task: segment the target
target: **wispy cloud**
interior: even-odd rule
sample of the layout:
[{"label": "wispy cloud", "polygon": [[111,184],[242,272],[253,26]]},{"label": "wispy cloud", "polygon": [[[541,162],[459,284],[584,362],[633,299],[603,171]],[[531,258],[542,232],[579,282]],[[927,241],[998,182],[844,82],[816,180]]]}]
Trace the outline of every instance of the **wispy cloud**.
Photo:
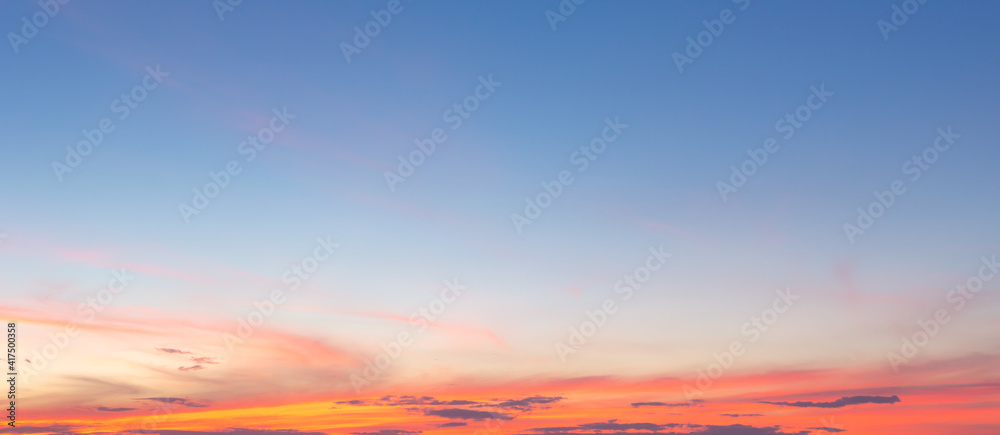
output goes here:
[{"label": "wispy cloud", "polygon": [[[529,429],[530,431],[547,435],[592,435],[596,434],[605,435],[810,435],[810,431],[806,430],[791,432],[786,432],[779,426],[758,427],[738,424],[728,425],[713,425],[681,424],[673,423],[665,424],[643,423],[616,423],[617,419],[602,423],[595,423],[573,427],[553,427]],[[681,428],[686,427],[696,430],[679,432],[672,431],[664,432],[666,428]]]},{"label": "wispy cloud", "polygon": [[151,397],[149,398],[139,398],[134,400],[149,401],[153,401],[163,403],[180,405],[188,407],[207,407],[209,406],[204,404],[193,402],[183,398],[167,397]]},{"label": "wispy cloud", "polygon": [[351,435],[396,435],[419,434],[423,432],[419,430],[412,431],[408,430],[388,429],[383,429],[375,432],[350,432]]},{"label": "wispy cloud", "polygon": [[764,401],[764,403],[782,406],[799,407],[832,408],[839,408],[851,405],[865,404],[869,403],[874,404],[893,404],[901,401],[898,396],[894,395],[889,397],[883,396],[856,396],[842,397],[834,401],[828,402],[814,402],[808,401],[786,402],[774,402]]},{"label": "wispy cloud", "polygon": [[226,428],[221,430],[207,431],[181,430],[134,430],[130,433],[169,435],[327,435],[326,433],[320,432],[304,432],[293,429],[274,429],[276,430],[262,429],[232,428]]},{"label": "wispy cloud", "polygon": [[425,415],[441,417],[451,419],[478,420],[492,419],[507,420],[512,420],[514,417],[508,415],[495,412],[480,411],[464,409],[430,409],[423,411]]},{"label": "wispy cloud", "polygon": [[115,408],[109,407],[100,406],[96,408],[97,411],[106,412],[124,412],[137,410],[139,408],[119,407],[113,407]]},{"label": "wispy cloud", "polygon": [[179,350],[180,349],[168,348],[156,348],[156,350],[167,353],[174,354],[191,354],[191,352]]},{"label": "wispy cloud", "polygon": [[55,433],[57,434],[72,433],[77,429],[83,426],[59,424],[53,424],[55,425],[37,426],[27,426],[23,425],[14,427],[9,427],[5,428],[5,433],[32,434],[48,434]]},{"label": "wispy cloud", "polygon": [[692,399],[691,401],[685,402],[665,403],[667,402],[634,402],[630,404],[633,408],[635,408],[646,406],[677,407],[686,407],[697,406],[703,403],[705,401],[701,399]]},{"label": "wispy cloud", "polygon": [[451,427],[460,427],[467,426],[468,424],[464,422],[445,422],[447,423],[438,424],[436,427],[442,428]]}]

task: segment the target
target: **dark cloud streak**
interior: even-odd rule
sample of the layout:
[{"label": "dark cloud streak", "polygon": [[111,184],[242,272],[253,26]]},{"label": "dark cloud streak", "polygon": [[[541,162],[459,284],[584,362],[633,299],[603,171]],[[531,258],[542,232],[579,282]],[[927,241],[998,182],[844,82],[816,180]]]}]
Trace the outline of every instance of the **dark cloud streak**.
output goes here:
[{"label": "dark cloud streak", "polygon": [[496,419],[503,420],[511,420],[515,417],[495,412],[491,412],[452,408],[450,409],[429,409],[424,411],[425,415],[441,417],[451,419],[476,420]]},{"label": "dark cloud streak", "polygon": [[898,396],[894,395],[889,397],[883,396],[845,396],[831,402],[816,402],[808,401],[786,402],[778,402],[762,401],[764,403],[781,406],[800,407],[831,408],[839,408],[851,405],[865,404],[869,403],[874,404],[893,404],[901,401]]}]

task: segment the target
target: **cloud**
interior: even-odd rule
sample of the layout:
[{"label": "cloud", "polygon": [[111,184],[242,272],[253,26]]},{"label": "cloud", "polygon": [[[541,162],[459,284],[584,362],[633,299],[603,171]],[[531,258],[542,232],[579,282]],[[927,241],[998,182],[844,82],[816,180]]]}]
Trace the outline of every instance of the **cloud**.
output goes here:
[{"label": "cloud", "polygon": [[445,405],[470,405],[477,404],[478,402],[467,400],[449,400],[451,401],[439,402],[436,404]]},{"label": "cloud", "polygon": [[453,427],[458,427],[467,426],[467,423],[463,422],[448,422],[446,423],[439,424],[436,426],[440,428]]},{"label": "cloud", "polygon": [[200,365],[193,365],[195,366],[183,367],[178,367],[179,372],[180,371],[195,371],[204,369],[204,367]]},{"label": "cloud", "polygon": [[136,410],[139,408],[135,408],[119,407],[113,408],[101,406],[100,406],[96,408],[97,411],[106,412],[123,412]]},{"label": "cloud", "polygon": [[208,407],[209,405],[188,401],[188,400],[183,398],[165,397],[152,397],[150,398],[139,398],[134,400],[150,401],[154,401],[164,403],[172,404],[176,404],[188,407]]},{"label": "cloud", "polygon": [[553,403],[565,399],[562,397],[546,397],[538,395],[517,400],[509,400],[498,403],[492,406],[515,409],[522,411],[531,411],[536,405]]},{"label": "cloud", "polygon": [[479,420],[490,419],[511,420],[515,418],[501,413],[481,411],[462,409],[432,409],[423,411],[425,415],[437,416],[450,419]]},{"label": "cloud", "polygon": [[396,430],[390,429],[383,429],[376,432],[352,432],[349,434],[356,435],[398,435],[415,434],[419,434],[423,432],[421,431]]},{"label": "cloud", "polygon": [[580,433],[578,432],[570,432],[580,429],[577,427],[543,427],[541,428],[537,428],[527,429],[530,431],[539,432],[552,435],[565,434],[569,434]]},{"label": "cloud", "polygon": [[[618,423],[618,420],[610,420],[606,422],[585,424],[574,427],[547,427],[530,429],[530,431],[542,433],[546,435],[684,435],[809,435],[810,431],[782,432],[780,426],[757,427],[738,424],[728,425],[707,425],[670,423],[666,424],[642,423]],[[664,432],[665,429],[683,428],[698,429],[692,432]]]},{"label": "cloud", "polygon": [[191,354],[191,352],[179,350],[180,349],[168,348],[156,348],[156,350],[158,350],[162,352],[174,354]]},{"label": "cloud", "polygon": [[366,404],[363,400],[360,400],[354,399],[356,400],[352,400],[335,402],[337,404],[362,405]]},{"label": "cloud", "polygon": [[564,397],[549,397],[537,395],[520,399],[509,399],[503,400],[495,399],[491,402],[481,402],[469,400],[439,400],[431,396],[416,396],[406,395],[400,396],[387,395],[370,402],[360,400],[348,400],[336,402],[336,404],[389,406],[412,406],[417,405],[440,406],[471,406],[477,408],[494,408],[512,409],[520,411],[529,411],[543,405],[557,402],[564,399]]},{"label": "cloud", "polygon": [[473,405],[478,403],[478,402],[466,400],[459,400],[441,401],[429,396],[423,396],[419,397],[406,395],[395,398],[391,395],[380,398],[378,405],[387,406],[425,405],[440,406],[465,405]]},{"label": "cloud", "polygon": [[718,415],[729,417],[752,417],[763,416],[763,414],[730,414],[724,413]]},{"label": "cloud", "polygon": [[675,404],[670,404],[662,402],[634,402],[630,404],[632,407],[651,406],[690,406],[690,404],[685,404],[681,403]]},{"label": "cloud", "polygon": [[693,399],[693,400],[686,402],[667,403],[663,402],[636,402],[629,404],[635,408],[643,406],[654,406],[677,407],[683,407],[698,406],[705,401],[701,399]]},{"label": "cloud", "polygon": [[832,433],[841,432],[845,432],[845,430],[843,429],[828,427],[811,427],[810,430],[817,430],[824,431]]},{"label": "cloud", "polygon": [[850,405],[855,405],[868,403],[877,404],[893,404],[901,401],[898,396],[894,395],[889,397],[883,396],[845,396],[831,402],[814,402],[808,401],[786,402],[776,402],[762,401],[764,403],[782,406],[801,407],[832,408],[839,408]]},{"label": "cloud", "polygon": [[670,427],[684,426],[680,424],[629,423],[617,423],[618,419],[614,419],[606,422],[582,424],[577,426],[584,429],[601,431],[610,430],[616,430],[620,431],[629,430],[641,430],[658,431]]},{"label": "cloud", "polygon": [[438,405],[443,403],[430,396],[422,396],[420,397],[404,395],[395,399],[391,399],[392,395],[387,397],[391,398],[385,401],[384,405],[391,406],[420,405]]},{"label": "cloud", "polygon": [[68,433],[73,433],[74,430],[81,426],[57,424],[56,425],[42,426],[29,426],[5,427],[5,433],[32,434]]},{"label": "cloud", "polygon": [[737,424],[724,426],[714,425],[707,425],[700,431],[693,433],[700,435],[809,435],[810,431],[786,432],[780,431],[780,426],[758,427]]},{"label": "cloud", "polygon": [[195,362],[199,364],[220,364],[213,359],[215,358],[210,357],[191,357],[190,359]]},{"label": "cloud", "polygon": [[326,433],[320,432],[303,432],[293,429],[266,430],[262,429],[232,428],[225,428],[225,429],[214,431],[200,431],[178,430],[132,430],[131,433],[169,435],[327,435]]},{"label": "cloud", "polygon": [[602,434],[607,433],[603,431],[616,431],[613,433],[623,433],[638,434],[635,432],[624,432],[635,430],[652,431],[644,433],[663,433],[661,431],[665,429],[682,427],[686,426],[693,427],[701,427],[698,425],[688,425],[676,423],[659,424],[651,423],[619,423],[617,419],[613,419],[605,422],[601,422],[581,424],[573,427],[546,427],[530,429],[531,431],[540,432],[550,435],[568,434],[589,433],[595,431]]}]

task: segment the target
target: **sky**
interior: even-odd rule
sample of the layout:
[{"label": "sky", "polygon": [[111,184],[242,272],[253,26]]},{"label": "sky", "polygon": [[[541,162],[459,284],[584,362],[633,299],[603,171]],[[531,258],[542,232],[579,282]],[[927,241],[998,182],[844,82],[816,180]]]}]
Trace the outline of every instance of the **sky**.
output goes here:
[{"label": "sky", "polygon": [[0,0],[2,118],[6,127],[0,139],[0,316],[16,329],[16,425],[5,430],[23,434],[299,435],[522,434],[995,434],[1000,432],[1000,281],[998,207],[1000,29],[994,23],[1000,4],[987,1],[764,2],[751,0],[689,2],[545,0],[535,2],[374,0],[343,2]]}]

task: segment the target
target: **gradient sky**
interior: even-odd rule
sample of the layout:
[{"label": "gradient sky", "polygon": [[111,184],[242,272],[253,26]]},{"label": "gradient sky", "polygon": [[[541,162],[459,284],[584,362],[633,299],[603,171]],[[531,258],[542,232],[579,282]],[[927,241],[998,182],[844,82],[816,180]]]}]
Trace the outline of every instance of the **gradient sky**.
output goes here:
[{"label": "gradient sky", "polygon": [[[4,133],[0,139],[0,315],[18,323],[21,379],[16,433],[117,433],[135,428],[165,435],[234,434],[542,434],[645,433],[754,434],[1000,433],[1000,282],[984,278],[977,294],[964,290],[1000,252],[996,186],[1000,159],[1000,58],[997,2],[926,2],[885,38],[879,26],[906,2],[585,1],[561,21],[550,21],[561,2],[432,2],[401,0],[389,23],[348,61],[342,46],[391,2],[242,2],[221,15],[211,1],[69,2],[21,42],[27,21],[44,9],[39,2],[0,0],[0,26],[10,43],[0,51]],[[864,233],[850,240],[843,229],[898,179],[905,190]],[[538,217],[518,231],[511,219],[565,170],[574,178]],[[448,136],[406,180],[390,187],[385,178],[438,127]],[[233,160],[241,170],[199,214],[185,218],[179,209]],[[721,196],[718,186],[771,137],[779,147],[736,192]],[[680,72],[674,57],[727,8],[735,19]],[[70,173],[52,169],[105,118],[115,127]],[[581,345],[561,359],[559,346],[610,298],[617,310]],[[942,310],[948,319],[914,355],[895,367],[890,357]],[[652,248],[671,255],[627,300],[616,283],[646,264]],[[295,116],[248,162],[240,143],[272,124],[275,109]],[[314,255],[319,239],[338,246],[294,292],[285,273]],[[582,171],[575,157],[615,119],[628,126]],[[746,350],[694,397],[684,394],[735,340]],[[780,126],[820,87],[833,94],[787,139]],[[449,111],[490,78],[499,84],[457,128]],[[774,306],[779,288],[798,297],[765,331],[749,335],[748,325]],[[239,324],[276,290],[286,298],[263,323],[242,335]],[[412,340],[374,380],[363,372],[402,332]],[[912,180],[915,157],[934,145],[940,129],[959,136]],[[144,83],[157,85],[123,117],[120,98]],[[125,289],[88,308],[122,269],[130,278]],[[458,297],[441,299],[447,281],[465,287]],[[445,308],[421,327],[420,309]],[[370,381],[356,389],[352,375]],[[146,78],[157,67],[165,77]]]}]

